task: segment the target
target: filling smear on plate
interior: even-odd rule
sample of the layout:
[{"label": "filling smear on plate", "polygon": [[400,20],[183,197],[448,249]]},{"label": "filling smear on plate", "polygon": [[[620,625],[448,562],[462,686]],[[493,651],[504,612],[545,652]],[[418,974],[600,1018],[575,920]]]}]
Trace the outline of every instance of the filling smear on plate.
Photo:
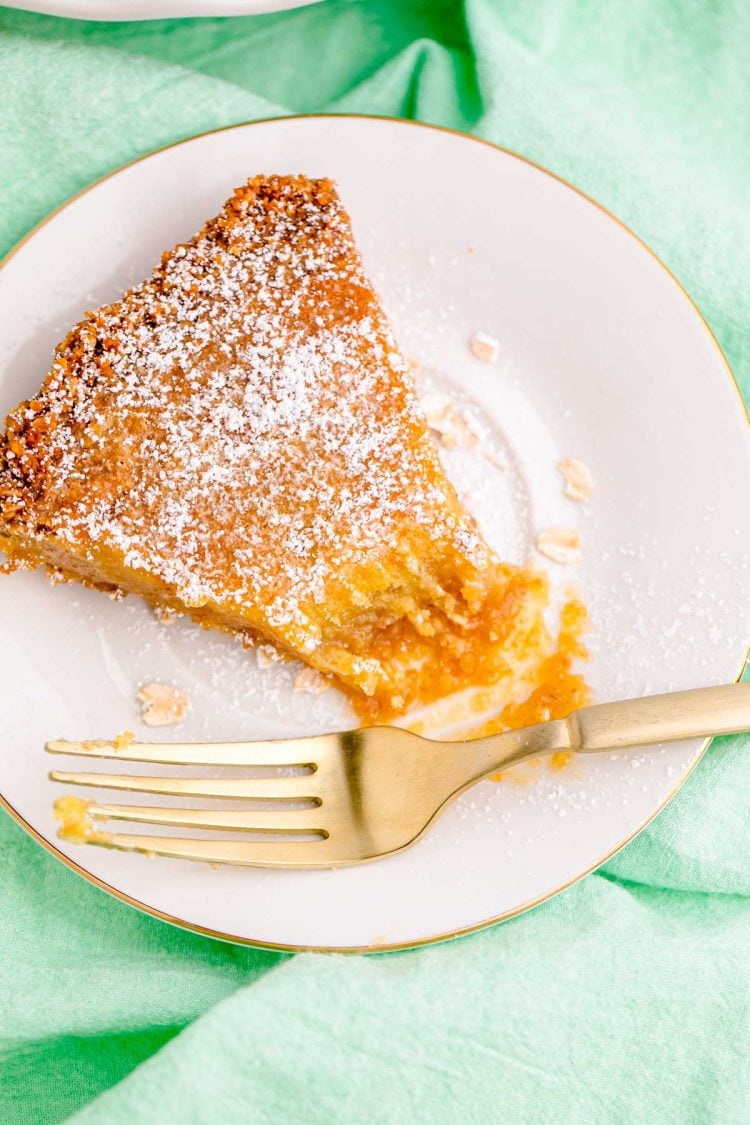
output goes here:
[{"label": "filling smear on plate", "polygon": [[[381,722],[468,688],[493,689],[503,683],[518,713],[503,712],[502,723],[551,717],[584,702],[585,686],[571,670],[584,618],[574,604],[563,612],[562,642],[556,650],[543,619],[549,593],[542,575],[498,561],[461,505],[445,474],[415,395],[411,374],[393,339],[385,314],[362,268],[347,215],[331,181],[277,176],[251,179],[191,241],[168,252],[149,278],[112,304],[87,315],[62,341],[40,391],[10,414],[0,448],[0,541],[10,568],[43,565],[55,575],[113,591],[139,594],[158,607],[188,614],[203,626],[242,634],[250,646],[263,643],[304,661],[346,691],[363,721]],[[523,680],[524,698],[509,689]]]}]

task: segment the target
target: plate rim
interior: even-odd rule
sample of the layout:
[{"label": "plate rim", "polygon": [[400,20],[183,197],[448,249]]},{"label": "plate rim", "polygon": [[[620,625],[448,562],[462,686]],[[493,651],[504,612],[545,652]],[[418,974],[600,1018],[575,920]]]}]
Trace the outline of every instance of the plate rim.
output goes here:
[{"label": "plate rim", "polygon": [[277,14],[318,3],[322,0],[281,0],[280,4],[272,0],[250,0],[234,9],[217,12],[211,8],[209,0],[183,0],[183,10],[154,15],[144,10],[131,0],[120,0],[119,11],[102,13],[96,6],[95,0],[8,0],[8,7],[30,14],[50,15],[57,18],[80,21],[117,22],[140,23],[149,20],[162,20],[180,18],[209,18],[213,16],[234,17],[249,17],[257,15]]},{"label": "plate rim", "polygon": [[[582,871],[544,894],[478,923],[411,941],[357,946],[300,945],[265,942],[215,929],[174,916],[149,905],[106,882],[66,855],[22,816],[0,791],[0,805],[24,831],[50,854],[92,885],[140,912],[192,933],[251,948],[289,953],[372,954],[403,951],[441,943],[486,929],[518,916],[550,900],[598,869],[629,843],[660,814],[696,769],[711,742],[710,736],[704,740],[688,768],[668,791],[657,807],[605,855],[598,858]],[[411,126],[456,136],[485,146],[521,162],[551,178],[591,204],[639,244],[666,275],[700,320],[732,384],[746,428],[750,432],[750,405],[745,400],[734,372],[714,332],[695,301],[677,277],[648,244],[616,215],[586,192],[552,170],[524,155],[487,139],[446,126],[390,115],[339,113],[312,113],[308,114],[279,114],[210,129],[155,148],[102,175],[63,201],[29,229],[0,260],[0,271],[49,222],[75,201],[116,175],[160,153],[214,134],[287,120],[317,121],[333,119],[376,121]],[[750,657],[749,640],[734,682],[740,681]]]}]

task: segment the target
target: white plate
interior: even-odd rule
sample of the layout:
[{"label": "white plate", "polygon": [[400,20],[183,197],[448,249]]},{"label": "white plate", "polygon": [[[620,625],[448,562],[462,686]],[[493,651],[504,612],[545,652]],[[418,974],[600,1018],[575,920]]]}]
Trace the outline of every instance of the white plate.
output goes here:
[{"label": "white plate", "polygon": [[112,2],[108,0],[5,0],[6,6],[56,16],[98,21],[149,20],[165,18],[208,17],[251,15],[281,11],[313,4],[321,0],[116,0]]},{"label": "white plate", "polygon": [[[735,680],[748,637],[750,528],[737,503],[750,484],[750,450],[738,391],[707,326],[669,273],[620,223],[550,174],[502,150],[454,133],[397,121],[357,118],[301,118],[251,124],[199,137],[148,157],[94,186],[49,219],[13,254],[0,275],[0,405],[4,410],[37,389],[55,342],[85,309],[114,297],[149,270],[163,248],[193,233],[237,184],[256,172],[303,172],[337,179],[369,269],[385,299],[404,348],[444,374],[444,383],[473,398],[512,458],[509,474],[458,453],[449,463],[501,551],[520,561],[528,554],[536,531],[551,524],[580,525],[584,547],[581,567],[555,570],[557,585],[576,579],[594,622],[590,678],[599,700]],[[193,928],[265,945],[348,949],[419,944],[504,918],[554,893],[607,858],[660,808],[697,759],[702,745],[692,741],[650,751],[577,761],[562,773],[542,768],[533,783],[483,784],[450,809],[426,839],[406,853],[367,866],[330,872],[287,872],[207,867],[62,844],[55,846],[88,877],[143,908]],[[195,709],[178,737],[252,738],[311,732],[347,722],[336,692],[317,697],[293,692],[289,667],[260,669],[238,643],[182,623],[164,627],[137,599],[119,603],[74,586],[52,588],[40,574],[19,574],[0,580],[0,613],[6,631],[1,649],[0,783],[7,802],[46,842],[56,839],[50,804],[59,793],[46,779],[45,739],[109,735],[128,727],[143,734],[134,705],[135,686],[146,679],[167,679],[189,689]],[[564,498],[555,464],[560,456],[578,456],[592,468],[598,485],[586,510]],[[501,356],[490,366],[471,357],[466,341],[476,328],[498,337]]]}]

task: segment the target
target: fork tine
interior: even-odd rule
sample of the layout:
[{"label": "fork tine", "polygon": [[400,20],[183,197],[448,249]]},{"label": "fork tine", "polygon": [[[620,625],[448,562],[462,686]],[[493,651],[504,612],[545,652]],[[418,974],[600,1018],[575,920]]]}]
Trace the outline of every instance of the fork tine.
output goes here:
[{"label": "fork tine", "polygon": [[268,810],[245,811],[201,810],[164,807],[100,804],[92,802],[87,805],[86,814],[97,821],[116,820],[190,828],[286,833],[290,832],[327,834],[322,826],[323,817],[320,808],[282,811]]},{"label": "fork tine", "polygon": [[48,753],[145,762],[155,764],[196,765],[227,765],[268,767],[313,766],[321,750],[319,737],[272,741],[224,743],[152,743],[132,742],[117,749],[114,743],[102,740],[84,741],[52,740],[44,746]]},{"label": "fork tine", "polygon": [[50,780],[67,784],[166,795],[255,800],[319,801],[314,792],[314,774],[272,778],[186,778],[108,774],[103,772],[83,773],[56,770],[49,773]]},{"label": "fork tine", "polygon": [[328,867],[355,860],[341,855],[329,839],[319,838],[315,840],[297,841],[231,841],[205,840],[129,834],[97,833],[85,842],[92,844],[128,851],[221,864],[284,868],[305,867]]}]

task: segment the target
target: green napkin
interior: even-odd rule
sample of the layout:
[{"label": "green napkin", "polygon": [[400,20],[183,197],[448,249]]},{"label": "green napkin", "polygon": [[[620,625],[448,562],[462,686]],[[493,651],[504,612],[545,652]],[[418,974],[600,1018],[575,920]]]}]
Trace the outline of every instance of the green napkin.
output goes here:
[{"label": "green napkin", "polygon": [[[750,1033],[750,773],[746,738],[718,741],[669,808],[644,833],[596,874],[519,919],[452,944],[384,957],[285,956],[212,942],[141,915],[86,884],[40,849],[3,813],[0,820],[0,1121],[104,1123],[475,1123],[738,1123],[750,1119],[747,1049]],[[744,388],[750,390],[750,243],[749,238],[750,6],[743,0],[535,0],[363,0],[330,2],[275,16],[124,24],[70,22],[0,10],[0,253],[63,199],[98,176],[155,147],[209,128],[281,113],[338,110],[412,116],[476,132],[538,160],[597,197],[649,242],[685,284],[710,320]]]}]

